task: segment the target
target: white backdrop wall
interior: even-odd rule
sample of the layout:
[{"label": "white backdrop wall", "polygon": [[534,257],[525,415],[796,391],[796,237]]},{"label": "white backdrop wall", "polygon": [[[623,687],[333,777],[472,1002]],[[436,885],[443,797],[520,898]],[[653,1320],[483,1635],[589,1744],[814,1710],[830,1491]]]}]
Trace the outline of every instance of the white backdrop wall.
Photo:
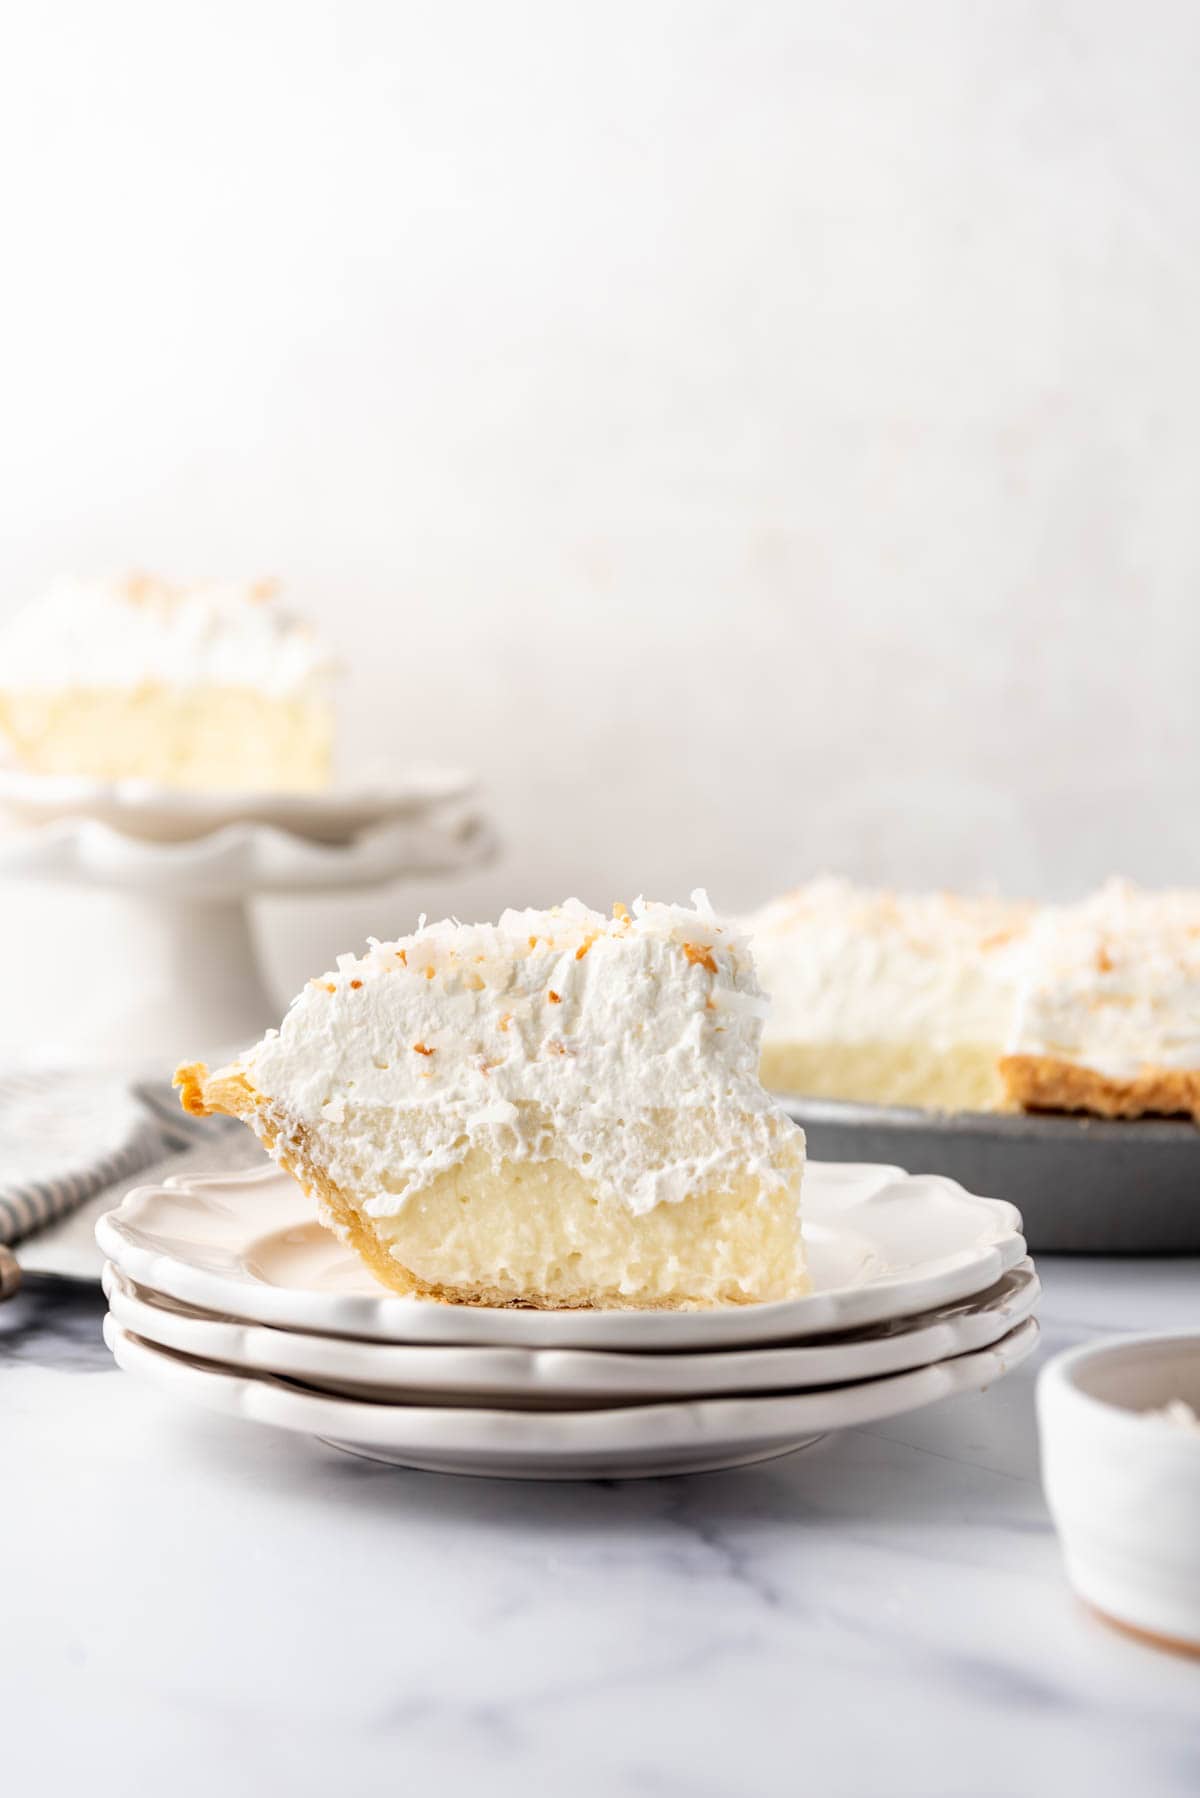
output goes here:
[{"label": "white backdrop wall", "polygon": [[46,0],[6,21],[0,79],[3,221],[0,616],[59,571],[276,572],[346,656],[345,758],[464,762],[485,772],[508,851],[487,873],[368,898],[271,908],[273,972],[284,988],[366,933],[404,929],[418,909],[485,915],[506,902],[683,894],[698,882],[735,908],[828,864],[874,879],[1072,891],[1109,870],[1200,881],[1195,771],[1200,750],[1197,489],[1200,317],[1200,10],[1186,0],[1008,0],[825,0],[394,3],[170,5]]}]

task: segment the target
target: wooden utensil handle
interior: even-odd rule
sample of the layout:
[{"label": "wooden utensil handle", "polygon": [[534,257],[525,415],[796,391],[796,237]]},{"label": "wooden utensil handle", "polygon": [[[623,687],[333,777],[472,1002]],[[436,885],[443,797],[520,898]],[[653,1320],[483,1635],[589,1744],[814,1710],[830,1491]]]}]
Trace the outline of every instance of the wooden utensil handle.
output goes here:
[{"label": "wooden utensil handle", "polygon": [[0,1244],[0,1302],[14,1295],[21,1284],[21,1271],[18,1263],[10,1251]]}]

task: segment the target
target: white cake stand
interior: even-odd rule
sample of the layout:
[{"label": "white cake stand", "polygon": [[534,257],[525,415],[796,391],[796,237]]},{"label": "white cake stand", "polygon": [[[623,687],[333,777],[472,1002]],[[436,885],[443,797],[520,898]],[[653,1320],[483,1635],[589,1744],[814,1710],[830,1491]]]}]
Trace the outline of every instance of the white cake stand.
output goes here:
[{"label": "white cake stand", "polygon": [[28,944],[51,988],[58,975],[68,998],[57,1005],[53,1060],[159,1067],[178,1059],[180,1051],[229,1049],[252,1039],[279,1016],[262,977],[248,913],[248,900],[269,894],[295,896],[376,886],[415,875],[458,872],[484,863],[494,852],[494,836],[483,814],[469,800],[431,803],[341,843],[313,841],[258,820],[231,823],[190,841],[162,842],[132,837],[95,818],[66,817],[0,836],[0,874],[60,884],[78,891],[69,926],[57,925],[50,940]]}]

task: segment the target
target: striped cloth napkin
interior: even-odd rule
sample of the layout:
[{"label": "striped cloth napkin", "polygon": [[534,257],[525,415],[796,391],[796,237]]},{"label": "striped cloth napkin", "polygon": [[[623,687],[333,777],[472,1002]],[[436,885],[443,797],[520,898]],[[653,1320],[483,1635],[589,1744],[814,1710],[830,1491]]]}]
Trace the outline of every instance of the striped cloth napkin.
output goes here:
[{"label": "striped cloth napkin", "polygon": [[191,1139],[181,1112],[177,1124],[170,1117],[168,1100],[154,1088],[133,1086],[111,1075],[37,1073],[0,1075],[0,1245],[13,1245],[59,1219],[114,1182],[133,1175]]}]

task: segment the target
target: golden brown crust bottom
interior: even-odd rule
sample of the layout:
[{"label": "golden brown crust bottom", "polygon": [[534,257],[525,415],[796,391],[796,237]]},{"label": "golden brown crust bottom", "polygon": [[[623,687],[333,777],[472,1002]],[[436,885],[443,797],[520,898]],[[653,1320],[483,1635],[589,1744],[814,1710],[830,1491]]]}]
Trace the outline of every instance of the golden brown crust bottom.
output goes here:
[{"label": "golden brown crust bottom", "polygon": [[998,1064],[1010,1100],[1027,1110],[1085,1112],[1109,1118],[1189,1114],[1200,1123],[1200,1070],[1175,1070],[1149,1068],[1126,1080],[1114,1079],[1079,1064],[1045,1056],[1007,1055]]},{"label": "golden brown crust bottom", "polygon": [[[284,1124],[271,1110],[269,1102],[242,1071],[230,1068],[211,1076],[205,1063],[181,1064],[174,1077],[183,1109],[193,1116],[228,1115],[247,1123],[282,1169],[293,1177],[307,1196],[316,1202],[321,1221],[358,1254],[381,1284],[405,1296],[467,1306],[512,1309],[562,1309],[528,1299],[518,1302],[494,1288],[434,1285],[420,1279],[379,1243],[343,1192],[313,1160],[308,1132],[294,1120]],[[627,1308],[672,1310],[691,1307],[638,1299]],[[598,1309],[584,1303],[571,1305],[572,1309]]]}]

